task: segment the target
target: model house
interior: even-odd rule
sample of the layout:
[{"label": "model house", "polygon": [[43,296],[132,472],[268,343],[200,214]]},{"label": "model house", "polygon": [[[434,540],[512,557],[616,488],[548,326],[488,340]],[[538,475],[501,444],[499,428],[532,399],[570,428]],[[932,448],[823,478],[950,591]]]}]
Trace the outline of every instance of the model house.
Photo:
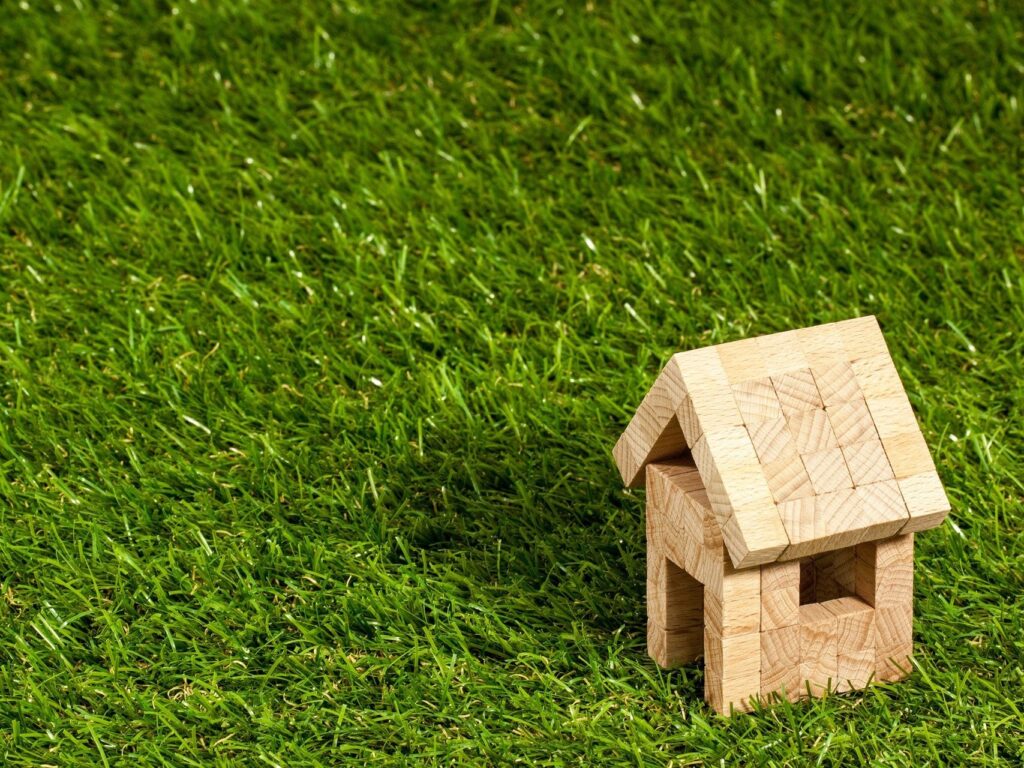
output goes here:
[{"label": "model house", "polygon": [[864,317],[678,353],[669,360],[614,448],[614,458],[627,486],[646,487],[648,652],[663,667],[705,658],[705,698],[720,713],[749,708],[754,698],[796,697],[862,688],[872,680],[894,681],[908,673],[912,647],[913,533],[940,525],[950,508],[926,444],[875,317]]}]

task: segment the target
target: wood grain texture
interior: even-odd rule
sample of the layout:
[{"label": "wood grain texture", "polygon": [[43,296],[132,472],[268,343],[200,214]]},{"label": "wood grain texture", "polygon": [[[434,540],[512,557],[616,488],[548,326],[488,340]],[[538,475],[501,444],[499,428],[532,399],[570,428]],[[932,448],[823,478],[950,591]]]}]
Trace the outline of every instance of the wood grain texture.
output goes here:
[{"label": "wood grain texture", "polygon": [[774,378],[790,372],[809,369],[809,364],[803,350],[800,334],[795,331],[787,331],[757,338],[758,346],[761,352],[763,363],[768,375]]},{"label": "wood grain texture", "polygon": [[756,379],[763,379],[769,376],[769,372],[765,364],[757,337],[721,344],[716,347],[722,367],[729,381],[733,384],[737,384]]},{"label": "wood grain texture", "polygon": [[720,714],[728,714],[732,711],[749,711],[756,697],[760,696],[761,684],[761,632],[723,638],[712,631],[708,631],[705,640],[705,699]]},{"label": "wood grain texture", "polygon": [[823,494],[844,489],[853,489],[853,483],[843,454],[839,447],[803,454],[802,461],[815,494]]},{"label": "wood grain texture", "polygon": [[770,489],[773,499],[777,503],[810,496],[815,493],[815,488],[802,460],[796,456],[762,465],[762,471]]},{"label": "wood grain texture", "polygon": [[842,452],[855,487],[881,481],[890,480],[895,478],[882,442],[878,439],[868,441],[842,447]]},{"label": "wood grain texture", "polygon": [[898,480],[898,487],[908,508],[909,518],[905,526],[901,529],[901,533],[909,533],[939,526],[951,509],[940,479],[934,471],[925,472]]},{"label": "wood grain texture", "polygon": [[763,378],[747,381],[743,383],[732,385],[732,393],[745,425],[756,424],[781,417],[783,415],[781,406],[771,381],[767,376]]},{"label": "wood grain texture", "polygon": [[882,398],[873,398],[866,401],[873,421],[879,437],[884,439],[906,434],[919,434],[919,428],[911,404],[904,393],[899,394]]},{"label": "wood grain texture", "polygon": [[870,412],[866,402],[863,398],[856,398],[846,402],[828,407],[827,412],[832,429],[840,446],[847,446],[879,438]]},{"label": "wood grain texture", "polygon": [[856,399],[864,399],[852,366],[849,361],[842,359],[822,367],[812,367],[812,371],[817,388],[823,404],[828,409]]},{"label": "wood grain texture", "polygon": [[852,361],[884,352],[888,355],[888,349],[876,318],[871,315],[838,322],[836,327],[840,335],[846,358]]},{"label": "wood grain texture", "polygon": [[777,375],[772,377],[772,383],[785,416],[790,417],[808,410],[823,408],[823,404],[810,368]]},{"label": "wood grain texture", "polygon": [[[793,630],[799,625],[800,588],[800,566],[797,561],[784,563],[774,563],[761,567],[761,632],[766,634],[786,628]],[[785,656],[790,659],[797,668],[799,663],[799,635],[791,633],[776,636],[779,643],[787,638],[794,645]],[[766,669],[762,668],[762,691],[766,690],[766,670],[769,677],[784,676],[784,672],[770,667]],[[795,688],[792,679],[784,680],[790,693],[798,693],[799,679],[798,669],[794,669],[797,679]],[[796,656],[795,662],[790,656]]]},{"label": "wood grain texture", "polygon": [[905,391],[894,364],[887,351],[851,361],[851,365],[857,385],[866,399],[876,399],[899,395]]},{"label": "wood grain texture", "polygon": [[837,641],[836,618],[823,603],[814,603],[800,607],[800,667],[802,679],[812,695],[822,695],[832,686],[837,676],[838,667],[837,658],[838,646]]},{"label": "wood grain texture", "polygon": [[751,425],[747,425],[747,430],[759,461],[763,464],[767,464],[790,458],[798,458],[799,454],[796,449],[796,443],[789,430],[787,419],[782,416]]},{"label": "wood grain texture", "polygon": [[800,657],[800,625],[797,623],[780,628],[767,630],[761,633],[760,690],[763,699],[770,699],[776,696],[793,701],[799,700],[803,693]]},{"label": "wood grain texture", "polygon": [[682,376],[674,360],[670,360],[658,376],[650,390],[641,402],[629,424],[614,448],[613,454],[625,484],[630,487],[642,486],[643,470],[647,463],[671,456],[683,451],[688,447],[675,414],[680,402],[686,394]]},{"label": "wood grain texture", "polygon": [[896,479],[901,479],[925,473],[932,473],[936,471],[930,452],[922,434],[917,431],[882,439],[883,447]]},{"label": "wood grain texture", "polygon": [[827,412],[822,408],[813,408],[796,413],[787,417],[789,430],[795,442],[796,448],[801,455],[837,447],[839,445],[828,418]]}]

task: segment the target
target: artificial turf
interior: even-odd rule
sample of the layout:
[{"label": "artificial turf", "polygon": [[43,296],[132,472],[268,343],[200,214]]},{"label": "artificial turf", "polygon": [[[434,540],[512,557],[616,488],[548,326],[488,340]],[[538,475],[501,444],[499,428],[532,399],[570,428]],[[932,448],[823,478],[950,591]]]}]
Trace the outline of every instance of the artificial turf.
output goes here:
[{"label": "artificial turf", "polygon": [[[1018,763],[1024,759],[1024,463],[1024,195],[1021,184],[1024,95],[1024,10],[1018,2],[679,4],[647,2],[177,2],[30,1],[0,5],[0,758],[4,765],[573,765]],[[916,672],[901,684],[723,719],[703,705],[700,666],[662,672],[645,656],[643,494],[623,490],[609,451],[662,363],[677,350],[868,313],[878,315],[954,506],[941,528],[918,536],[915,593]]]}]

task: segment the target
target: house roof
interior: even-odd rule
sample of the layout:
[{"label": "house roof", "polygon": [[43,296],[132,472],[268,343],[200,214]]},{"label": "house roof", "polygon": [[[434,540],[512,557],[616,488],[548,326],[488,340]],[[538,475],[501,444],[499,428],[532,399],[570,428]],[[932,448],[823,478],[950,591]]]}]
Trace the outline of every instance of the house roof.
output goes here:
[{"label": "house roof", "polygon": [[736,568],[795,558],[939,525],[950,509],[944,490],[875,317],[864,317],[691,350],[673,355],[658,377],[612,451],[626,485],[642,488],[647,464],[692,455],[731,558]]}]

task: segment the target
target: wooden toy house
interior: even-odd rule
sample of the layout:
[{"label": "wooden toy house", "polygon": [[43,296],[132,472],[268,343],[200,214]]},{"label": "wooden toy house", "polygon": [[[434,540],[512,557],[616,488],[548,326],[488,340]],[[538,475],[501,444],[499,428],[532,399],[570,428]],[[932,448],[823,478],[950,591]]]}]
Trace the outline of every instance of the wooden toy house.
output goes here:
[{"label": "wooden toy house", "polygon": [[753,698],[799,697],[862,688],[872,680],[894,681],[908,674],[912,644],[913,534],[941,524],[950,506],[876,319],[871,316],[682,352],[671,357],[615,446],[614,458],[627,486],[646,487],[648,652],[662,667],[686,663],[704,655],[706,700],[720,713],[749,709]]}]

